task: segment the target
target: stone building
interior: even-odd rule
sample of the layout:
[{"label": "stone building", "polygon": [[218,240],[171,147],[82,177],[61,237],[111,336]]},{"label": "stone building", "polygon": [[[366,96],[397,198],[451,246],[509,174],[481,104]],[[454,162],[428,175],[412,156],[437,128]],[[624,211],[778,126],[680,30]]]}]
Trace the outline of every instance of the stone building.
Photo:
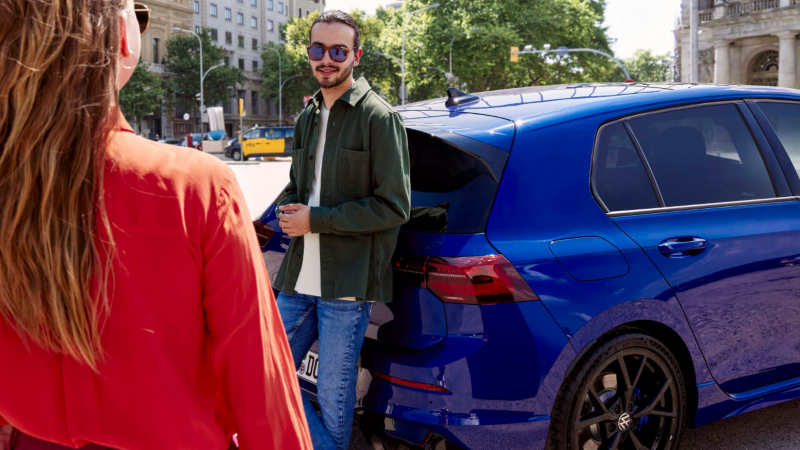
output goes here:
[{"label": "stone building", "polygon": [[[797,88],[800,83],[798,76],[798,51],[797,38],[800,33],[800,0],[698,0],[699,12],[698,58],[700,83],[765,85]],[[676,81],[689,81],[691,53],[689,21],[690,0],[682,0],[681,14],[674,32],[676,39]]]},{"label": "stone building", "polygon": [[[142,61],[150,63],[150,71],[169,76],[163,64],[167,40],[179,32],[173,31],[173,27],[200,32],[201,28],[209,28],[212,43],[225,49],[226,53],[224,63],[238,67],[244,73],[245,81],[232,90],[229,100],[217,105],[206,103],[206,107],[223,106],[226,130],[230,137],[238,132],[240,120],[237,99],[242,97],[246,114],[242,121],[245,128],[257,125],[278,125],[278,99],[262,99],[259,93],[262,81],[260,74],[261,67],[260,46],[280,42],[280,26],[294,17],[309,15],[311,11],[324,9],[325,0],[143,0],[152,11],[151,26],[143,37]],[[160,117],[153,116],[146,119],[142,132],[148,135],[157,134],[161,137],[178,137],[195,130],[196,119],[191,112],[188,120],[184,120],[186,112],[178,109],[172,114],[162,113]],[[209,61],[204,61],[204,69],[208,70],[213,64]],[[286,125],[293,125],[285,119]]]}]

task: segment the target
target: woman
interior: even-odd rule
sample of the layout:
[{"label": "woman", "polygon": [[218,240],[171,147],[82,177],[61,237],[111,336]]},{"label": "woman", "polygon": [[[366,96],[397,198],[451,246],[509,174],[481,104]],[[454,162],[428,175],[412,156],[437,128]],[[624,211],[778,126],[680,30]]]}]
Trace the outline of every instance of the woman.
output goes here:
[{"label": "woman", "polygon": [[241,449],[311,449],[288,346],[243,197],[231,171],[215,158],[189,149],[159,144],[136,136],[115,106],[119,91],[135,69],[148,12],[135,10],[130,0],[5,0],[0,3],[0,424],[8,422],[16,429],[11,442],[15,449],[33,448],[192,449],[224,449],[235,432]]}]

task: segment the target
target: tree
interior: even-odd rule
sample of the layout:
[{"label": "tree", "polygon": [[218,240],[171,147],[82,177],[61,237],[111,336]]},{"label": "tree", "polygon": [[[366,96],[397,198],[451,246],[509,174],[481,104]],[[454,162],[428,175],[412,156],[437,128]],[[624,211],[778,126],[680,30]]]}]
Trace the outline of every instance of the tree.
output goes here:
[{"label": "tree", "polygon": [[[200,75],[199,42],[195,36],[177,35],[167,42],[167,53],[165,59],[166,69],[173,74],[169,79],[168,89],[175,97],[175,102],[183,108],[195,111],[199,105],[194,96],[200,93]],[[214,69],[208,73],[203,83],[204,101],[205,105],[214,105],[221,102],[229,101],[231,88],[235,88],[236,84],[244,82],[244,76],[238,68],[228,65]],[[222,47],[217,46],[212,43],[208,29],[203,28],[200,35],[202,41],[203,61],[203,70],[207,71],[214,66],[223,62],[225,51]]]},{"label": "tree", "polygon": [[161,76],[149,71],[148,64],[140,60],[126,85],[119,93],[119,101],[120,107],[124,115],[134,121],[137,125],[139,130],[141,130],[141,120],[148,115],[159,113],[161,105],[160,102],[163,95],[162,80]]},{"label": "tree", "polygon": [[660,55],[653,55],[651,51],[638,49],[632,58],[623,59],[622,62],[628,70],[633,80],[639,82],[664,82],[673,80],[673,67],[674,61],[672,56],[668,54]]}]

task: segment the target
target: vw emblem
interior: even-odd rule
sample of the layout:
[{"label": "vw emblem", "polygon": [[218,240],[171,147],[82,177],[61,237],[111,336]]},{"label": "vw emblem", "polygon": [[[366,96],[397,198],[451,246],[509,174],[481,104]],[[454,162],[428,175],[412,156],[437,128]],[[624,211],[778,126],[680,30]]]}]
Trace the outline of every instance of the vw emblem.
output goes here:
[{"label": "vw emblem", "polygon": [[631,416],[627,413],[623,413],[623,414],[619,416],[618,423],[618,429],[623,432],[627,431],[629,429],[632,422]]}]

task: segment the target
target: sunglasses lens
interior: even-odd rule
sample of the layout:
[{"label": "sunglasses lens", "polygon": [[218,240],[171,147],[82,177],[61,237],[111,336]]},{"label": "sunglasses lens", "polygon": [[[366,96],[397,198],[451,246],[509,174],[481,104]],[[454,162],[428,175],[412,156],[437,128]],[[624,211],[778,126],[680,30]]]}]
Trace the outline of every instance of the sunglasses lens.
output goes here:
[{"label": "sunglasses lens", "polygon": [[150,18],[150,13],[149,9],[145,6],[139,3],[134,3],[134,10],[139,26],[141,35],[148,29]]},{"label": "sunglasses lens", "polygon": [[343,48],[339,47],[334,47],[330,49],[330,54],[332,59],[337,62],[344,62],[347,58],[347,50]]},{"label": "sunglasses lens", "polygon": [[316,45],[312,45],[308,50],[308,55],[310,59],[314,61],[318,61],[322,59],[324,55],[325,51],[322,47]]}]

